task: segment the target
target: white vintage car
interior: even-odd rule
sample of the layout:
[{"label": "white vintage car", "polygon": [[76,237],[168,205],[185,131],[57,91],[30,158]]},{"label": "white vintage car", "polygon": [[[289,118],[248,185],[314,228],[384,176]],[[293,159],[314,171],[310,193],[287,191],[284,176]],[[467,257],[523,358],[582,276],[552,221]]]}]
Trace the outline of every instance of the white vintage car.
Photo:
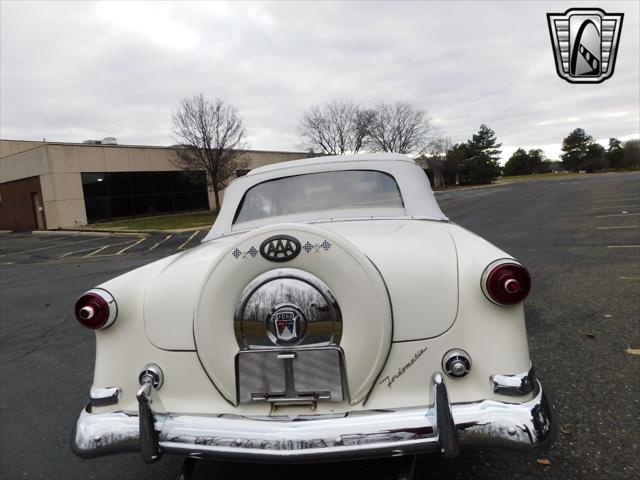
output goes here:
[{"label": "white vintage car", "polygon": [[159,459],[163,453],[263,462],[301,462],[402,455],[436,451],[453,458],[465,446],[535,448],[549,443],[555,432],[552,409],[534,375],[529,356],[522,303],[530,289],[529,273],[517,260],[464,228],[450,222],[438,207],[423,170],[409,157],[387,153],[297,160],[256,169],[230,184],[216,222],[200,246],[138,268],[88,291],[78,299],[74,312],[81,324],[96,331],[96,363],[90,401],[77,420],[72,439],[73,450],[82,458],[138,450],[146,463]]}]

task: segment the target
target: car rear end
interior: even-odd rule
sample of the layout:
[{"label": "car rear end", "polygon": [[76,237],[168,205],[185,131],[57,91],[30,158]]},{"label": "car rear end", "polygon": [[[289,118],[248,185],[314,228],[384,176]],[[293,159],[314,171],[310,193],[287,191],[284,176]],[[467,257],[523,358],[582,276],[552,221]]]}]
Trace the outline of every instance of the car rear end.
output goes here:
[{"label": "car rear end", "polygon": [[164,453],[265,462],[327,461],[439,451],[452,458],[465,446],[540,447],[553,437],[552,409],[534,375],[529,358],[522,303],[530,287],[527,271],[514,259],[482,239],[449,222],[389,218],[385,220],[277,224],[218,239],[191,250],[154,263],[110,281],[81,298],[75,310],[81,323],[96,330],[96,364],[90,402],[77,420],[73,443],[74,451],[83,458],[136,449],[148,463],[156,460]]}]

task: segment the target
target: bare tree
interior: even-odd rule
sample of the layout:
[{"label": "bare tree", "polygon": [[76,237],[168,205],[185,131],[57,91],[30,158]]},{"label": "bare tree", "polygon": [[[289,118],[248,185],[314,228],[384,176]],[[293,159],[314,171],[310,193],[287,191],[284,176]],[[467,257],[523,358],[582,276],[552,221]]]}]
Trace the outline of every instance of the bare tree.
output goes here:
[{"label": "bare tree", "polygon": [[450,137],[437,136],[430,141],[428,145],[428,152],[431,157],[440,159],[444,158],[453,145],[453,143]]},{"label": "bare tree", "polygon": [[428,144],[427,149],[426,163],[429,169],[433,172],[434,178],[434,186],[438,187],[442,186],[446,188],[445,174],[445,162],[447,153],[451,148],[453,144],[451,138],[439,136],[435,138]]},{"label": "bare tree", "polygon": [[175,162],[176,166],[186,171],[205,171],[210,185],[214,192],[216,209],[220,209],[219,192],[225,188],[234,176],[237,169],[246,168],[246,134],[242,120],[236,108],[220,99],[209,101],[201,93],[182,100],[172,117],[174,138],[179,145]]},{"label": "bare tree", "polygon": [[375,116],[375,111],[368,109],[364,109],[358,108],[355,114],[355,119],[353,128],[354,132],[353,136],[354,140],[354,153],[356,153],[360,150],[365,147],[369,137],[370,126]]},{"label": "bare tree", "polygon": [[398,101],[394,103],[381,103],[376,106],[368,129],[369,147],[374,151],[390,152],[406,154],[411,153],[419,154],[424,152],[433,130],[430,118],[425,110],[407,102]]},{"label": "bare tree", "polygon": [[357,153],[363,146],[368,133],[368,125],[372,117],[372,113],[361,109],[358,105],[349,102],[332,101],[321,105],[314,106],[304,113],[299,123],[298,130],[299,135],[305,138],[304,147],[320,151],[327,154],[338,155],[349,153]]}]

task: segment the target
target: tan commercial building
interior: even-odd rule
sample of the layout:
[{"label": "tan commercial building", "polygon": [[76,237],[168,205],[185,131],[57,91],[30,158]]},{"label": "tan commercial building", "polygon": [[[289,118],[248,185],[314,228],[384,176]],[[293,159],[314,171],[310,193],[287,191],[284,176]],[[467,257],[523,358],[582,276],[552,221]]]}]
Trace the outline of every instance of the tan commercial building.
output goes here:
[{"label": "tan commercial building", "polygon": [[[213,209],[215,204],[212,193],[208,187],[204,172],[187,174],[174,166],[175,149],[168,147],[117,145],[115,139],[109,138],[102,143],[71,143],[0,140],[0,229],[16,230],[73,228],[111,219],[176,213],[180,212]],[[280,152],[251,150],[247,152],[248,169],[274,163],[313,156],[306,152]],[[246,171],[238,171],[237,175],[245,175]]]}]

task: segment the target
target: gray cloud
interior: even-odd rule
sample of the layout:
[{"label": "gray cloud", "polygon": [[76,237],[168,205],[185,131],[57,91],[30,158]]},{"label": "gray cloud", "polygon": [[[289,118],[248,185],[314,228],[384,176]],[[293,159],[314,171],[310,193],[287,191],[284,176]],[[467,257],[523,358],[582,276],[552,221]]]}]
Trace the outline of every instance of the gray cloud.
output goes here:
[{"label": "gray cloud", "polygon": [[335,98],[367,103],[398,99],[412,101],[428,109],[443,133],[457,141],[467,140],[482,122],[492,127],[503,143],[505,156],[518,146],[541,146],[554,158],[563,137],[576,126],[584,128],[597,139],[640,135],[640,46],[639,4],[635,2],[606,2],[606,11],[626,13],[614,77],[599,85],[571,85],[558,78],[555,72],[545,14],[576,6],[565,2],[470,2],[232,3],[153,3],[1,2],[0,83],[0,137],[73,141],[116,135],[122,143],[171,145],[170,114],[181,98],[199,92],[235,103],[245,119],[253,148],[293,150],[301,143],[295,130],[300,113],[309,105]]}]

